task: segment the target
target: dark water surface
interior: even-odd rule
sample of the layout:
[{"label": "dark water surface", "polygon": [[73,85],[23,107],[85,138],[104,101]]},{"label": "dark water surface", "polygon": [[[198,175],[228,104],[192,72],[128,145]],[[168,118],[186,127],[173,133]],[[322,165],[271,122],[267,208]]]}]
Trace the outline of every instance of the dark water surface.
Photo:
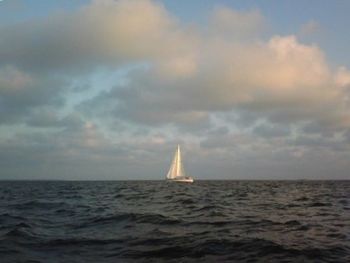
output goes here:
[{"label": "dark water surface", "polygon": [[164,181],[94,182],[50,182],[2,181],[0,187],[0,262],[254,262],[350,262],[350,181],[302,181],[298,182],[278,181],[197,181],[192,185],[169,183]]}]

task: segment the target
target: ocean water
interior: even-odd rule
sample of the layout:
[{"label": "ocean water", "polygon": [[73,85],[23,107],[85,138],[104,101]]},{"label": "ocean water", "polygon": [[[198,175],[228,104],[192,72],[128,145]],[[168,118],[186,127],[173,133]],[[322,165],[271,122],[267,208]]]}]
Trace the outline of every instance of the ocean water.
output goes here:
[{"label": "ocean water", "polygon": [[191,185],[153,181],[100,181],[96,182],[66,181],[1,181],[0,186],[0,262],[255,262],[350,262],[350,181],[197,181]]}]

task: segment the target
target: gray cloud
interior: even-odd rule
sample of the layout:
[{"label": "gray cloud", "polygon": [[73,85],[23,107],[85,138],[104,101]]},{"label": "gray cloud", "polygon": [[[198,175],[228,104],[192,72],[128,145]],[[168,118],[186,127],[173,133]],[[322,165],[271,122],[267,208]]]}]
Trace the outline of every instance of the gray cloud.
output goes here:
[{"label": "gray cloud", "polygon": [[316,149],[320,150],[339,151],[345,151],[345,152],[350,150],[350,146],[348,142],[347,142],[341,137],[342,138],[331,137],[325,138],[327,137],[313,136],[308,136],[303,135],[299,136],[293,141],[295,146],[302,146],[308,148]]},{"label": "gray cloud", "polygon": [[[165,122],[190,122],[208,119],[209,112],[228,111],[240,109],[267,114],[270,120],[274,122],[297,121],[318,118],[338,119],[343,125],[348,126],[350,122],[341,120],[348,110],[343,100],[347,96],[337,75],[333,75],[324,58],[322,51],[316,46],[303,45],[293,36],[282,37],[273,35],[268,42],[256,41],[252,36],[250,45],[245,42],[245,37],[240,37],[240,31],[248,31],[255,35],[264,19],[258,11],[240,12],[222,7],[214,11],[212,24],[217,34],[212,40],[212,35],[203,33],[186,34],[189,29],[179,23],[167,12],[163,6],[147,0],[130,2],[126,1],[95,1],[73,13],[59,13],[48,18],[24,24],[2,28],[3,39],[0,44],[0,60],[3,65],[9,64],[29,72],[34,70],[42,72],[53,70],[67,74],[89,68],[92,70],[98,66],[114,66],[147,61],[150,66],[142,72],[130,74],[130,83],[127,88],[114,90],[112,95],[116,98],[117,110],[121,115],[139,122],[160,123]],[[234,40],[225,38],[228,33],[217,28],[229,28],[235,36]],[[346,69],[341,69],[342,79],[350,74]]]},{"label": "gray cloud", "polygon": [[0,44],[0,65],[14,65],[22,70],[29,71],[41,71],[53,70],[60,72],[70,73],[100,66],[116,65],[149,59],[156,60],[160,56],[170,56],[185,53],[192,47],[191,38],[186,37],[165,9],[159,4],[146,0],[132,2],[124,0],[118,1],[110,0],[106,1],[93,1],[89,4],[72,13],[68,12],[58,12],[48,17],[0,28],[1,39]]},{"label": "gray cloud", "polygon": [[30,115],[26,116],[25,122],[28,126],[40,128],[67,128],[74,129],[80,127],[83,123],[84,122],[81,117],[77,114],[71,114],[60,118],[55,111],[56,110],[41,108],[39,110],[35,111]]},{"label": "gray cloud", "polygon": [[63,90],[63,85],[64,81],[61,79],[57,79],[52,77],[28,74],[12,67],[0,68],[0,124],[23,121],[24,115],[25,117],[32,108],[48,105],[59,106],[64,103],[61,94]]},{"label": "gray cloud", "polygon": [[257,126],[256,126],[253,131],[254,133],[260,136],[267,137],[285,137],[289,135],[290,135],[291,131],[290,132],[290,127],[282,125],[279,126],[275,125],[273,126],[265,124],[261,124]]}]

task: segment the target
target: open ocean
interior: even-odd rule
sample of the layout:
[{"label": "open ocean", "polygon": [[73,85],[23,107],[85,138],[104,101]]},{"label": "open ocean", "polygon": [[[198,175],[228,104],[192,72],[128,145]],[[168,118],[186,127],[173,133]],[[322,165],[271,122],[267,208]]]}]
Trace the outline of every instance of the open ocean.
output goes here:
[{"label": "open ocean", "polygon": [[196,181],[193,185],[153,181],[0,181],[0,262],[178,262],[350,262],[350,181]]}]

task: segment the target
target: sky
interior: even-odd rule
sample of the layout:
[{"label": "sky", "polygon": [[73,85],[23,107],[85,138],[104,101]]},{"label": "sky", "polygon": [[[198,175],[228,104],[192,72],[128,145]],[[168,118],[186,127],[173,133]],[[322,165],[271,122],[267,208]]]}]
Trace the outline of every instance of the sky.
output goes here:
[{"label": "sky", "polygon": [[349,1],[273,1],[214,1],[92,0],[59,1],[1,0],[0,7],[0,179],[105,180],[153,180],[164,179],[177,145],[181,144],[185,171],[196,179],[286,179],[350,179],[350,34]]}]

